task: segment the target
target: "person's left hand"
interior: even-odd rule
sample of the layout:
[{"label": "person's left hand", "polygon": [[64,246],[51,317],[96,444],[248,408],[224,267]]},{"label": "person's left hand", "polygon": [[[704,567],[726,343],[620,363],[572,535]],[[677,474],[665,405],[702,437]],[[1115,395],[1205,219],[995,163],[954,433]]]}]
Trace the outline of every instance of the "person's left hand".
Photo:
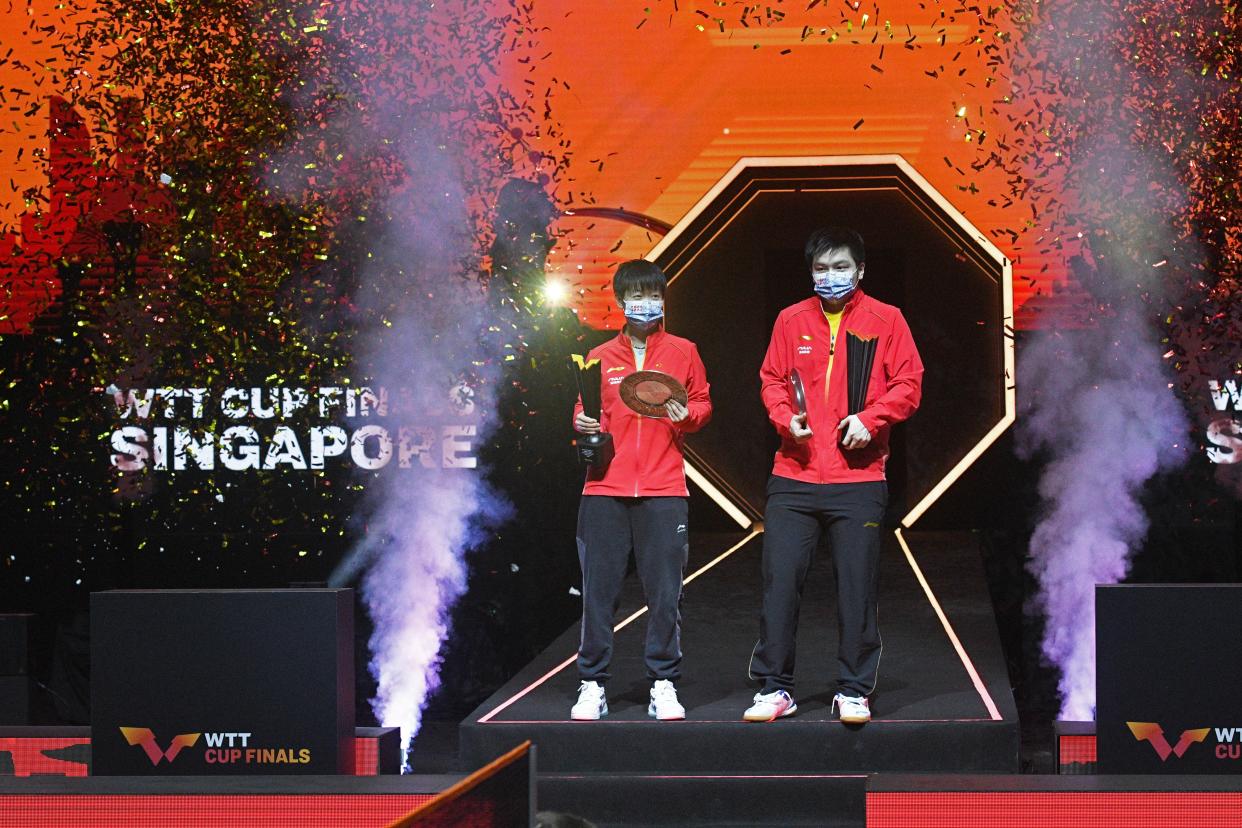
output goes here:
[{"label": "person's left hand", "polygon": [[672,422],[677,423],[681,422],[688,417],[688,411],[687,407],[676,400],[671,398],[665,402],[665,410]]},{"label": "person's left hand", "polygon": [[847,450],[865,447],[871,441],[871,434],[856,415],[849,415],[841,420],[838,426],[838,431],[843,432],[842,441],[842,447]]}]

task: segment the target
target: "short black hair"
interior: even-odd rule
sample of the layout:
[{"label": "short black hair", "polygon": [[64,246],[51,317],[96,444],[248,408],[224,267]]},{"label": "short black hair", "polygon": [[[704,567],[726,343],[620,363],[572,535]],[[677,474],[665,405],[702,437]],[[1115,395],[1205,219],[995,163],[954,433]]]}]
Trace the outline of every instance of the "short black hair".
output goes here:
[{"label": "short black hair", "polygon": [[625,294],[636,289],[644,293],[655,288],[663,297],[668,279],[658,265],[645,259],[634,259],[621,264],[615,273],[612,286],[614,295],[618,301],[624,301]]},{"label": "short black hair", "polygon": [[815,260],[828,251],[844,247],[848,249],[855,262],[861,266],[865,261],[865,249],[863,240],[860,234],[851,228],[836,226],[820,227],[813,231],[806,244],[805,252],[807,268],[813,267]]}]

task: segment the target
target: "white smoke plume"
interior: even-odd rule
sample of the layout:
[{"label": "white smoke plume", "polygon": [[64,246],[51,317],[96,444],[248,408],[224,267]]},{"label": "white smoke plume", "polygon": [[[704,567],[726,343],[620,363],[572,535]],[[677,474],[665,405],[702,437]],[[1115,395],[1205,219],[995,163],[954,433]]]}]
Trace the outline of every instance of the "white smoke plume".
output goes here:
[{"label": "white smoke plume", "polygon": [[1039,483],[1041,513],[1031,540],[1028,568],[1039,580],[1038,604],[1045,618],[1043,655],[1060,669],[1061,720],[1093,721],[1095,706],[1095,584],[1115,584],[1127,576],[1132,552],[1141,544],[1149,525],[1139,500],[1143,486],[1154,474],[1180,463],[1187,424],[1185,413],[1169,386],[1155,330],[1134,312],[1099,317],[1095,328],[1067,335],[1055,329],[1036,332],[1023,352],[1018,374],[1024,403],[1019,430],[1019,451],[1027,456],[1043,451],[1048,459]]},{"label": "white smoke plume", "polygon": [[[433,133],[407,142],[402,160],[411,178],[386,205],[392,220],[380,264],[364,273],[357,301],[363,309],[371,302],[387,322],[367,338],[367,350],[355,356],[377,386],[402,389],[406,412],[418,422],[443,422],[469,410],[475,447],[483,443],[496,425],[493,400],[501,358],[495,343],[480,335],[492,310],[478,282],[460,272],[460,261],[473,247],[472,227],[456,168],[437,148],[445,137]],[[467,587],[466,553],[478,546],[486,529],[507,517],[507,505],[488,488],[483,468],[443,469],[437,445],[432,447],[433,468],[414,461],[409,468],[391,468],[366,482],[366,534],[338,567],[332,582],[345,584],[362,571],[362,595],[373,623],[370,668],[379,685],[372,706],[381,725],[401,727],[404,756],[420,727],[426,702],[438,687],[443,643],[449,638],[451,611]],[[463,386],[474,395],[466,401],[452,399]],[[436,209],[428,212],[423,200],[438,195]]]},{"label": "white smoke plume", "polygon": [[1058,246],[1082,238],[1082,256],[1071,260],[1077,285],[1089,295],[1048,304],[1050,310],[1019,353],[1018,453],[1045,460],[1039,486],[1040,512],[1029,550],[1028,567],[1040,582],[1036,602],[1044,617],[1043,655],[1060,670],[1061,719],[1092,720],[1095,715],[1095,585],[1123,581],[1150,525],[1140,500],[1148,480],[1183,463],[1191,455],[1188,414],[1178,395],[1170,358],[1176,353],[1167,326],[1185,289],[1165,274],[1193,272],[1192,263],[1203,260],[1196,240],[1177,225],[1191,197],[1165,140],[1170,126],[1154,124],[1148,101],[1129,94],[1130,89],[1163,89],[1176,100],[1196,100],[1199,76],[1171,71],[1184,54],[1153,62],[1135,61],[1135,43],[1151,30],[1141,13],[1130,6],[1069,1],[1031,7],[1033,26],[1024,33],[1026,62],[1013,74],[1015,89],[1030,87],[1047,95],[1030,116],[1045,126],[1032,132],[1044,166],[1029,173],[1058,192],[1040,240]]},{"label": "white smoke plume", "polygon": [[[361,171],[369,193],[380,195],[367,206],[371,221],[357,232],[366,252],[349,298],[363,327],[355,338],[352,373],[390,391],[400,389],[402,425],[470,424],[475,430],[469,441],[477,452],[497,426],[496,397],[507,346],[487,332],[506,329],[480,278],[490,207],[502,185],[535,161],[520,144],[536,109],[504,83],[501,45],[520,27],[519,10],[457,0],[435,4],[381,0],[371,4],[344,4],[325,13],[332,49],[342,60],[314,89],[334,87],[336,95],[304,93],[307,107],[345,101],[330,113],[329,131],[346,132],[351,138],[338,172]],[[367,477],[359,518],[365,529],[330,577],[334,586],[359,582],[374,629],[370,642],[370,668],[379,688],[371,705],[381,725],[401,727],[404,765],[430,695],[438,689],[444,642],[450,637],[452,609],[467,588],[467,557],[508,514],[509,506],[488,487],[484,468],[444,468],[439,445],[430,445],[431,468],[417,460],[400,469],[396,457],[381,471]],[[300,175],[309,165],[295,155],[282,165]],[[350,192],[326,191],[326,201],[349,202]],[[322,173],[316,182],[334,180]]]}]

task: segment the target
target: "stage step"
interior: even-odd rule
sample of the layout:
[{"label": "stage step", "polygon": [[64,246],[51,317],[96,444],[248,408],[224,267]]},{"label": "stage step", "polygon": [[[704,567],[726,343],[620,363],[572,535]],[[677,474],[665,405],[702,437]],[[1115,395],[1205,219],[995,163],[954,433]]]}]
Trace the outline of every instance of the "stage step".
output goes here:
[{"label": "stage step", "polygon": [[547,772],[752,773],[807,773],[850,774],[883,771],[893,773],[993,773],[1000,767],[1016,767],[1020,733],[1016,722],[909,722],[877,721],[859,729],[825,719],[800,721],[788,719],[772,723],[718,722],[629,722],[495,723],[462,730],[462,753],[469,763],[496,752],[507,742],[515,746],[530,738],[538,746],[540,769]]},{"label": "stage step", "polygon": [[865,825],[867,780],[864,775],[700,775],[684,774],[671,775],[635,774],[540,774],[538,782],[539,810],[581,815],[602,828],[628,828],[632,826],[713,826],[806,825],[860,828]]},{"label": "stage step", "polygon": [[1018,771],[1019,725],[980,560],[977,538],[965,533],[913,533],[902,541],[890,535],[881,560],[883,653],[879,688],[872,698],[873,721],[862,727],[842,725],[832,713],[836,650],[835,593],[830,560],[819,560],[809,576],[798,646],[797,715],[771,723],[745,723],[740,718],[759,686],[746,676],[757,627],[760,539],[691,539],[691,569],[703,574],[687,585],[683,607],[684,674],[677,688],[688,715],[685,721],[657,722],[647,716],[649,686],[642,657],[645,620],[634,612],[641,607],[641,590],[631,581],[618,618],[636,618],[618,631],[608,692],[609,716],[593,723],[567,720],[579,685],[572,659],[579,639],[575,625],[460,725],[460,752],[464,767],[476,767],[528,739],[538,746],[541,772],[735,775],[758,774],[957,773],[1012,773]]}]

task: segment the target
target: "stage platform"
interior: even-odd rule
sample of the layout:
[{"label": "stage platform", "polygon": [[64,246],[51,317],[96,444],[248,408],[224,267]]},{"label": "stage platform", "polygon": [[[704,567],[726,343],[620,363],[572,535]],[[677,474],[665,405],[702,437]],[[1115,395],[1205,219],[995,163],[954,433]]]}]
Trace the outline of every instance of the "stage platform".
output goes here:
[{"label": "stage platform", "polygon": [[812,567],[803,604],[797,662],[798,715],[770,723],[745,723],[740,718],[759,686],[747,678],[749,657],[756,639],[760,589],[761,532],[693,536],[683,608],[684,676],[678,688],[688,719],[678,722],[658,722],[646,717],[648,684],[641,659],[645,620],[637,577],[630,575],[620,610],[607,718],[595,723],[568,720],[578,683],[573,661],[579,633],[576,625],[462,723],[460,737],[463,765],[473,767],[529,738],[538,746],[541,787],[554,797],[540,806],[572,810],[582,801],[576,796],[561,802],[555,792],[586,791],[591,774],[644,776],[666,774],[732,777],[785,775],[802,785],[833,777],[852,787],[855,775],[882,773],[1016,773],[1018,766],[1019,726],[976,541],[972,533],[888,533],[882,558],[880,610],[884,647],[878,689],[872,700],[873,722],[860,728],[841,725],[830,713],[834,691],[836,635],[834,588],[830,557],[821,550]]}]

